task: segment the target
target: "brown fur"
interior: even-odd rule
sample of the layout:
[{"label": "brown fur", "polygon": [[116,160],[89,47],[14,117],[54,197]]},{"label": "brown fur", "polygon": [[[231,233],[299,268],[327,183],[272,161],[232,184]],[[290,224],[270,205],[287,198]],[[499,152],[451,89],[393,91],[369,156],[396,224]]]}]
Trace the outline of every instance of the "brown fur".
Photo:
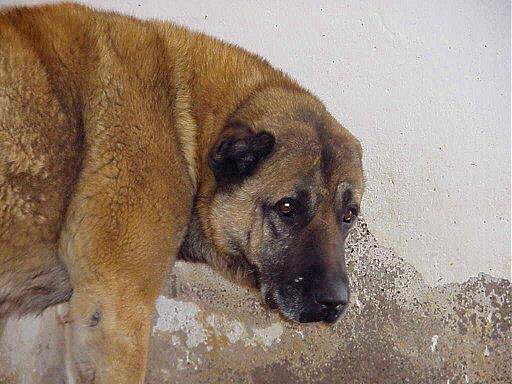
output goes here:
[{"label": "brown fur", "polygon": [[116,383],[139,383],[143,381],[153,305],[164,279],[181,246],[181,258],[207,262],[254,285],[257,249],[261,248],[262,234],[254,230],[245,257],[234,257],[228,238],[247,235],[253,209],[248,194],[221,191],[208,165],[208,156],[229,122],[237,121],[276,136],[276,151],[245,186],[255,197],[260,190],[277,198],[291,189],[296,180],[310,173],[319,195],[328,196],[343,181],[351,184],[357,203],[363,193],[360,144],[330,116],[321,103],[289,78],[258,57],[217,40],[168,23],[138,20],[112,13],[98,12],[80,5],[64,4],[55,6],[7,9],[0,12],[0,221],[0,317],[13,313],[26,314],[71,299],[68,317],[70,345],[77,382]]}]

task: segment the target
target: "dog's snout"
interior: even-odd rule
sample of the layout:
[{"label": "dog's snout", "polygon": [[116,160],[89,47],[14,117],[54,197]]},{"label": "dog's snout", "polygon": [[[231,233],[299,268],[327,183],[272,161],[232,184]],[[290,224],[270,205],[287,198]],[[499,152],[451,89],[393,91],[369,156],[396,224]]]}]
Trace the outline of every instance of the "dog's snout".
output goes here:
[{"label": "dog's snout", "polygon": [[314,322],[319,321],[327,323],[335,323],[348,308],[350,293],[348,278],[345,272],[342,268],[332,271],[320,268],[317,264],[307,269],[302,270],[301,273],[288,278],[286,283],[281,286],[278,295],[282,298],[300,297],[302,304],[301,311],[298,317],[300,322]]},{"label": "dog's snout", "polygon": [[328,308],[334,308],[347,305],[349,299],[349,295],[347,285],[341,281],[336,283],[331,283],[326,287],[316,294],[316,301],[320,304]]},{"label": "dog's snout", "polygon": [[349,292],[347,284],[342,281],[333,281],[335,282],[330,282],[320,291],[315,296],[316,302],[320,305],[324,314],[323,321],[330,323],[335,322],[345,310],[349,301]]},{"label": "dog's snout", "polygon": [[317,299],[317,301],[320,305],[326,309],[331,310],[336,310],[340,309],[346,305],[348,301],[334,298],[319,298],[321,299]]}]

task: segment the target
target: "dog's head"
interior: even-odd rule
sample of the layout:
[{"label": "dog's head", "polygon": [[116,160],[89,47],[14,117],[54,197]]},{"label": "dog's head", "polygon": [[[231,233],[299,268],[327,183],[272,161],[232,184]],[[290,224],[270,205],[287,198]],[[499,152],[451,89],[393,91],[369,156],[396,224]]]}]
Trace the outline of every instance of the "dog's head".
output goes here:
[{"label": "dog's head", "polygon": [[[320,102],[307,93],[271,89],[254,96],[237,111],[209,153],[209,165],[215,177],[215,187],[205,196],[200,196],[196,208],[205,243],[214,249],[203,259],[224,272],[228,269],[256,284],[268,305],[278,308],[284,316],[295,321],[306,322],[322,321],[330,323],[335,322],[345,310],[349,301],[349,284],[345,268],[344,251],[345,241],[358,216],[363,189],[362,155],[360,143],[328,113]],[[203,245],[195,250],[203,253],[207,247]]]}]

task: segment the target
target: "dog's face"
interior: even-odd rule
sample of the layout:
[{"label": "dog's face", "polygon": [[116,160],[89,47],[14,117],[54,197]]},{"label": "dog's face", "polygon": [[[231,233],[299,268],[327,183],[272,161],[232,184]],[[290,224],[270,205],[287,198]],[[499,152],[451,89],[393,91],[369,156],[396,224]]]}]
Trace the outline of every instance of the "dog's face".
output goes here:
[{"label": "dog's face", "polygon": [[224,132],[210,153],[209,161],[217,182],[215,193],[210,201],[207,219],[211,241],[219,252],[232,260],[228,264],[243,266],[256,278],[257,285],[267,303],[272,307],[278,308],[286,318],[301,322],[323,321],[333,324],[341,315],[349,303],[349,284],[345,268],[344,251],[345,241],[358,216],[363,188],[363,176],[361,162],[361,148],[358,141],[328,114],[318,101],[308,98],[306,103],[302,95],[286,95],[288,103],[277,111],[274,104],[281,96],[274,93],[256,100],[244,108]]}]

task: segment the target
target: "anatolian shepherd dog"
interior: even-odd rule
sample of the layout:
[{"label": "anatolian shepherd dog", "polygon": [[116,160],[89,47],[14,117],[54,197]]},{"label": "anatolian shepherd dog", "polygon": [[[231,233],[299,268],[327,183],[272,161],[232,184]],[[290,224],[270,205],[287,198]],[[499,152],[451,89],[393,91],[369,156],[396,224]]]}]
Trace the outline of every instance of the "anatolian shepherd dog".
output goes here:
[{"label": "anatolian shepherd dog", "polygon": [[206,263],[227,276],[258,289],[269,306],[277,308],[286,318],[301,322],[335,322],[348,306],[349,291],[344,259],[344,242],[358,215],[363,190],[362,153],[359,141],[334,119],[317,98],[259,57],[210,37],[165,22],[145,21],[71,4],[3,9],[0,16],[0,317],[39,312],[52,305],[69,300],[69,312],[66,316],[70,381],[78,383],[140,383],[144,380],[152,315],[156,299],[168,270],[176,258]]}]

